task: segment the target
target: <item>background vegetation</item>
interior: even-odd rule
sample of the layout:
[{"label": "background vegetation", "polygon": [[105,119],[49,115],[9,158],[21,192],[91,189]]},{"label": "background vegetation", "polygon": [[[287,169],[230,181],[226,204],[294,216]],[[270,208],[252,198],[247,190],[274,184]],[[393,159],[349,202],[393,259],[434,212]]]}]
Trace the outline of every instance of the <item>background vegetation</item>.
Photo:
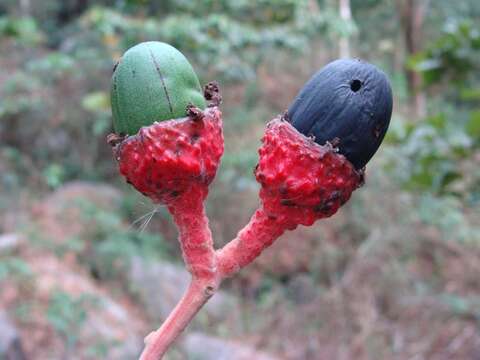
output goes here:
[{"label": "background vegetation", "polygon": [[391,79],[395,98],[394,113],[386,141],[367,169],[367,183],[334,218],[286,235],[242,274],[228,283],[216,304],[206,309],[171,355],[170,359],[218,359],[225,351],[228,357],[294,359],[477,359],[480,351],[480,5],[477,0],[264,0],[254,1],[44,0],[0,0],[0,338],[6,333],[5,326],[13,327],[16,341],[0,351],[0,357],[36,359],[131,359],[141,348],[141,337],[160,322],[181,292],[184,279],[174,228],[165,209],[154,207],[120,180],[105,137],[111,130],[109,91],[112,66],[125,50],[139,41],[159,40],[171,43],[187,55],[204,83],[216,78],[223,89],[226,151],[208,202],[208,211],[218,247],[232,239],[257,206],[257,188],[252,173],[264,124],[287,106],[304,83],[319,67],[340,56],[362,57],[383,69]]}]

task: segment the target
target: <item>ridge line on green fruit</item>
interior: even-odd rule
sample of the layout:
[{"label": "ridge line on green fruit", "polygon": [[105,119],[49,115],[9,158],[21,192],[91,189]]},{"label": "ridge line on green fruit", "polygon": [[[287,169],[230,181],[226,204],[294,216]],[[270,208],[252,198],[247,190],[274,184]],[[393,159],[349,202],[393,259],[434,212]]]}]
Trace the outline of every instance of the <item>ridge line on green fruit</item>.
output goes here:
[{"label": "ridge line on green fruit", "polygon": [[111,101],[114,129],[117,134],[124,135],[135,135],[141,127],[150,125],[157,121],[163,121],[187,116],[187,106],[191,104],[203,110],[207,107],[201,86],[192,66],[184,55],[178,50],[172,46],[162,42],[150,41],[135,45],[126,51],[113,72],[112,78]]},{"label": "ridge line on green fruit", "polygon": [[166,96],[170,111],[172,114],[172,116],[174,116],[173,111],[173,109],[169,94],[165,84],[164,77],[156,60],[153,53],[150,48],[148,48],[151,58],[154,64],[158,74],[162,83],[163,88]]}]

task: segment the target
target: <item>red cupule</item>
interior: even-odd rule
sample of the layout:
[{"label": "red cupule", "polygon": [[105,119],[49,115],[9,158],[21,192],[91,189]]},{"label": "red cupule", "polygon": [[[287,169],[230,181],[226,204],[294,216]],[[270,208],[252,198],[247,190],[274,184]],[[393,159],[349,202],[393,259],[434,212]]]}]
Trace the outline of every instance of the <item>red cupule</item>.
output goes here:
[{"label": "red cupule", "polygon": [[261,184],[260,195],[261,205],[244,228],[238,233],[237,237],[217,252],[219,273],[224,277],[232,275],[255,259],[282,234],[287,230],[293,230],[299,225],[311,225],[318,219],[332,216],[350,197],[352,192],[363,184],[363,172],[358,172],[344,156],[337,153],[331,145],[320,146],[311,139],[301,134],[286,121],[280,117],[271,121],[267,126],[259,153],[259,162],[255,170],[256,179]]},{"label": "red cupule", "polygon": [[216,107],[211,107],[203,111],[196,109],[195,116],[155,123],[147,127],[142,127],[136,135],[128,137],[115,146],[114,153],[119,165],[120,172],[137,190],[157,203],[168,204],[177,197],[189,193],[194,186],[200,186],[201,191],[194,193],[201,196],[202,202],[208,193],[208,186],[215,176],[223,151],[223,137],[221,111]]},{"label": "red cupule", "polygon": [[114,150],[121,174],[139,191],[157,203],[166,205],[179,229],[179,240],[186,265],[193,277],[213,277],[216,269],[212,238],[204,208],[204,201],[208,193],[208,186],[215,176],[223,150],[223,138],[221,112],[217,107],[211,107],[204,111],[190,108],[191,117],[166,121],[141,128],[137,135],[129,137],[117,144]]}]

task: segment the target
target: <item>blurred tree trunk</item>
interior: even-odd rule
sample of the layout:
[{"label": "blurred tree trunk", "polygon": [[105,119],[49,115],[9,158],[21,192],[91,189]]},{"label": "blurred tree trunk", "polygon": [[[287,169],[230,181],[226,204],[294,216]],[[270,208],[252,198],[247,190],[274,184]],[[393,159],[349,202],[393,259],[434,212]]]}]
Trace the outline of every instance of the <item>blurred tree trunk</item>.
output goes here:
[{"label": "blurred tree trunk", "polygon": [[[309,54],[309,68],[304,75],[306,80],[310,76],[312,72],[315,72],[321,67],[331,60],[328,54],[324,51],[324,43],[322,37],[318,36],[312,39]],[[318,0],[308,0],[308,9],[310,13],[314,16],[320,16],[320,6]]]},{"label": "blurred tree trunk", "polygon": [[30,0],[20,0],[20,9],[21,15],[26,17],[30,16],[30,11],[31,7]]},{"label": "blurred tree trunk", "polygon": [[[343,21],[348,22],[352,20],[350,0],[339,0],[339,11],[340,17]],[[339,54],[340,58],[351,58],[350,49],[349,36],[341,36],[339,44]]]},{"label": "blurred tree trunk", "polygon": [[[429,0],[396,0],[397,9],[400,15],[400,22],[405,44],[407,58],[412,55],[422,50],[423,40],[423,27],[426,13],[429,7]],[[426,114],[426,104],[425,95],[422,89],[422,80],[420,74],[409,69],[405,69],[409,88],[411,105],[413,112],[416,117],[424,117]]]}]

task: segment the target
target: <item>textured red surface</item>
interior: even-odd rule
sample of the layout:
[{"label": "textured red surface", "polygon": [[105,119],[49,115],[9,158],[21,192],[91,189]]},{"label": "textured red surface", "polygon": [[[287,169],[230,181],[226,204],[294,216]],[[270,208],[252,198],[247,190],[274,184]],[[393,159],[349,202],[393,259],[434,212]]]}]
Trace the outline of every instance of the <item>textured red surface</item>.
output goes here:
[{"label": "textured red surface", "polygon": [[155,202],[165,204],[171,213],[179,229],[180,241],[185,262],[193,277],[191,285],[182,299],[160,329],[147,337],[146,347],[140,359],[158,359],[165,353],[170,345],[189,323],[201,307],[215,292],[223,278],[231,275],[250,263],[285,231],[295,229],[299,224],[311,225],[315,220],[333,215],[350,197],[352,192],[363,183],[363,176],[341,155],[337,154],[331,146],[320,146],[311,139],[305,137],[288,123],[278,118],[268,124],[259,152],[260,158],[254,174],[261,185],[260,195],[261,204],[247,225],[238,233],[237,237],[219,251],[214,251],[212,238],[203,204],[208,192],[208,186],[215,176],[223,150],[223,139],[221,114],[216,106],[202,112],[198,109],[190,109],[191,117],[158,123],[141,129],[137,135],[127,138],[116,145],[114,151],[122,175],[138,190]]},{"label": "textured red surface", "polygon": [[224,246],[223,248],[217,251],[217,264],[218,270],[222,277],[228,277],[234,274],[257,258],[264,249],[272,244],[286,229],[284,225],[280,223],[274,218],[270,218],[265,212],[263,208],[258,208],[247,225],[238,233],[237,237]]},{"label": "textured red surface", "polygon": [[297,224],[312,225],[315,220],[331,216],[350,198],[352,192],[362,184],[363,177],[344,156],[336,153],[332,146],[320,146],[311,139],[302,135],[289,123],[278,118],[271,121],[268,125],[259,150],[259,162],[255,172],[256,179],[261,185],[260,196],[264,210],[269,217],[275,218],[277,222],[284,224],[289,229],[295,228]]},{"label": "textured red surface", "polygon": [[177,226],[179,233],[179,240],[182,250],[183,257],[188,271],[196,278],[207,279],[213,279],[216,275],[216,261],[212,235],[208,223],[203,203],[203,194],[207,191],[205,185],[199,185],[195,184],[190,188],[189,193],[178,197],[168,203],[168,208]]},{"label": "textured red surface", "polygon": [[260,195],[261,205],[245,228],[240,231],[236,238],[218,252],[218,268],[222,276],[230,276],[259,256],[262,251],[269,246],[286,230],[293,230],[299,225],[312,225],[315,220],[331,216],[350,198],[352,192],[362,184],[364,178],[343,155],[337,154],[331,146],[321,146],[301,134],[287,122],[278,118],[271,121],[267,126],[259,153],[260,157],[255,173],[256,179],[261,185]]},{"label": "textured red surface", "polygon": [[221,113],[216,106],[203,111],[203,117],[176,119],[154,124],[143,128],[134,136],[128,137],[116,146],[114,152],[122,174],[136,189],[156,202],[167,205],[178,227],[183,256],[188,269],[195,278],[213,278],[215,270],[215,255],[212,238],[204,208],[203,202],[208,193],[208,186],[215,176],[223,150],[223,138]]},{"label": "textured red surface", "polygon": [[156,123],[150,126],[141,128],[135,136],[130,136],[116,146],[115,153],[121,174],[139,191],[157,203],[167,203],[176,197],[186,193],[195,185],[203,185],[202,199],[209,193],[207,186],[214,179],[223,151],[223,139],[221,113],[217,107],[205,109],[203,119],[182,118]]}]

